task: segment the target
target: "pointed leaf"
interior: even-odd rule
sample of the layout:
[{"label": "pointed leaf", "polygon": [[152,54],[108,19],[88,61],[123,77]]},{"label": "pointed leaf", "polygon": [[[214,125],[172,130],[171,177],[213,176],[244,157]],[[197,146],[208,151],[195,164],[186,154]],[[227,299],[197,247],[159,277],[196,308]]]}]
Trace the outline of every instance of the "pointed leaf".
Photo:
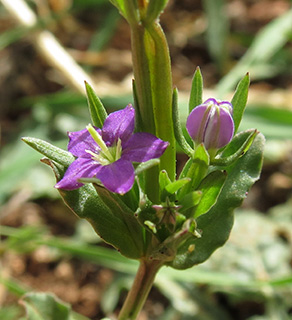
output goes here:
[{"label": "pointed leaf", "polygon": [[215,204],[221,191],[227,176],[225,172],[219,171],[215,171],[206,176],[199,186],[198,188],[202,193],[202,195],[199,203],[197,207],[195,208],[194,213],[194,217],[197,218],[202,215],[209,211]]},{"label": "pointed leaf", "polygon": [[[139,259],[142,254],[142,233],[140,225],[134,216],[134,213],[121,201],[116,199],[111,203],[104,195],[102,200],[91,183],[87,184],[78,189],[70,191],[59,189],[58,190],[64,201],[71,210],[80,218],[88,220],[95,230],[98,235],[106,242],[112,245],[124,255],[133,259]],[[63,177],[66,167],[60,165],[48,159],[42,161],[44,162],[52,167],[58,181]],[[99,187],[105,190],[100,192],[102,195],[109,193],[104,187]]]},{"label": "pointed leaf", "polygon": [[166,170],[162,170],[159,174],[159,183],[160,189],[161,191],[165,189],[167,185],[171,183],[171,180],[169,178]]},{"label": "pointed leaf", "polygon": [[189,113],[197,106],[203,103],[203,78],[199,67],[197,67],[193,77],[191,90],[189,102]]},{"label": "pointed leaf", "polygon": [[[239,141],[235,139],[234,142],[232,140],[231,142],[224,151],[221,157],[220,158],[216,158],[211,161],[211,165],[218,166],[228,166],[230,165],[247,152],[253,141],[258,133],[258,131],[256,130],[248,130],[245,132],[250,132],[249,136],[247,136],[247,139],[241,144],[239,144]],[[231,149],[234,153],[230,154]],[[226,156],[224,155],[229,154],[231,155]],[[235,149],[238,148],[237,150]]]},{"label": "pointed leaf", "polygon": [[87,96],[89,109],[92,122],[93,125],[99,128],[102,128],[107,115],[106,109],[104,107],[101,101],[96,94],[91,86],[86,82],[85,83]]},{"label": "pointed leaf", "polygon": [[106,188],[94,185],[97,191],[99,196],[105,204],[111,211],[113,214],[121,219],[127,228],[127,234],[121,233],[122,238],[123,237],[127,236],[132,238],[134,242],[131,246],[133,252],[135,250],[138,254],[138,258],[142,258],[144,251],[143,230],[135,216],[134,212],[127,207],[125,203],[121,200],[117,194],[114,194],[107,190]]},{"label": "pointed leaf", "polygon": [[239,126],[245,109],[248,97],[248,91],[250,82],[249,73],[247,73],[245,77],[240,81],[237,87],[231,102],[233,106],[233,111],[234,129],[234,133],[235,135],[237,131]]},{"label": "pointed leaf", "polygon": [[186,154],[190,157],[192,157],[194,151],[190,146],[186,139],[185,138],[181,127],[181,123],[179,115],[178,100],[178,90],[174,87],[173,94],[173,106],[172,111],[173,109],[173,116],[174,132],[176,140],[179,145]]},{"label": "pointed leaf", "polygon": [[55,161],[60,164],[65,166],[69,166],[75,159],[73,155],[69,152],[61,149],[47,142],[40,139],[28,137],[23,137],[22,140],[34,149],[47,157],[52,160]]},{"label": "pointed leaf", "polygon": [[165,188],[168,193],[173,194],[179,190],[181,188],[188,183],[190,183],[191,179],[189,178],[184,178],[175,181],[167,185]]},{"label": "pointed leaf", "polygon": [[164,9],[167,4],[168,0],[150,0],[148,5],[147,10],[146,18],[148,23],[151,23],[158,18]]},{"label": "pointed leaf", "polygon": [[208,152],[206,150],[203,144],[200,144],[195,150],[192,161],[191,161],[187,172],[185,177],[189,178],[191,179],[191,183],[185,185],[180,191],[178,195],[180,199],[181,198],[188,193],[197,189],[197,188],[206,174],[209,166],[209,161],[210,161]]},{"label": "pointed leaf", "polygon": [[187,210],[194,207],[199,204],[200,201],[202,196],[202,191],[198,190],[200,191],[196,191],[188,193],[179,203],[182,207],[180,210],[181,213],[183,213]]}]

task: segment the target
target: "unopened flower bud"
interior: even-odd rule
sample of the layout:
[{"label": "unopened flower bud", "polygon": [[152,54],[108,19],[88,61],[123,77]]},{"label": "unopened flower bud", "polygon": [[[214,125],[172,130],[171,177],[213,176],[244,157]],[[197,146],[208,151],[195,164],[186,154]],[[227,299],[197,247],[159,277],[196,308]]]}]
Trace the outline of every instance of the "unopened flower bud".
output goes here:
[{"label": "unopened flower bud", "polygon": [[231,140],[233,136],[234,132],[234,124],[232,116],[232,111],[233,111],[231,103],[224,101],[219,102],[212,98],[207,100],[202,104],[194,108],[189,115],[187,119],[186,127],[189,134],[194,141],[198,144],[203,143],[207,150],[212,149],[219,149],[223,147],[228,144]]}]

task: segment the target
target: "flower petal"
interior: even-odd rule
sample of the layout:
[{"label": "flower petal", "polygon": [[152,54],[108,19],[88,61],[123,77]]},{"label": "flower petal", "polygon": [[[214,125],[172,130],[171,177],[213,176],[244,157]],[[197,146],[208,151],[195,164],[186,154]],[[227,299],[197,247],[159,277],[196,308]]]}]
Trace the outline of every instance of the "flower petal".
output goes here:
[{"label": "flower petal", "polygon": [[205,133],[204,142],[207,149],[212,148],[218,149],[228,144],[231,140],[233,136],[234,132],[234,124],[233,119],[231,115],[228,110],[224,108],[220,108],[219,111],[215,113],[213,117],[211,117],[210,122],[207,127]]},{"label": "flower petal", "polygon": [[123,159],[135,162],[144,162],[154,158],[159,158],[163,154],[169,143],[162,140],[149,133],[143,133],[139,132],[132,135],[128,141],[122,145],[122,159]]},{"label": "flower petal", "polygon": [[[83,130],[68,133],[69,138],[68,151],[72,153],[75,157],[83,157],[87,158],[92,157],[84,150],[89,150],[93,152],[95,152],[100,149],[99,148],[96,142],[95,142],[90,134],[87,129],[83,129]],[[95,128],[99,133],[101,133],[101,129]]]},{"label": "flower petal", "polygon": [[[186,126],[186,128],[191,138],[196,142],[200,143],[203,141],[204,137],[205,128],[207,124],[209,116],[210,116],[211,108],[208,108],[208,105],[204,103],[204,104],[198,106],[192,110],[187,119]],[[206,102],[210,100],[209,98]]]},{"label": "flower petal", "polygon": [[121,194],[124,194],[130,190],[133,186],[135,177],[133,165],[129,161],[121,159],[108,165],[102,167],[100,171],[98,172],[97,177],[109,191]]},{"label": "flower petal", "polygon": [[81,158],[77,158],[68,168],[64,176],[55,186],[55,188],[67,190],[72,190],[77,189],[83,185],[83,183],[78,182],[78,179],[83,178],[90,178],[95,177],[98,172],[100,171],[101,167],[101,165],[95,161],[91,159]]},{"label": "flower petal", "polygon": [[115,142],[120,138],[122,141],[126,141],[130,137],[134,130],[135,122],[135,109],[130,105],[123,109],[109,114],[104,123],[102,131],[102,137],[104,141],[110,145]]},{"label": "flower petal", "polygon": [[231,103],[227,101],[222,101],[217,104],[221,107],[219,108],[225,108],[232,116],[233,112],[233,107]]}]

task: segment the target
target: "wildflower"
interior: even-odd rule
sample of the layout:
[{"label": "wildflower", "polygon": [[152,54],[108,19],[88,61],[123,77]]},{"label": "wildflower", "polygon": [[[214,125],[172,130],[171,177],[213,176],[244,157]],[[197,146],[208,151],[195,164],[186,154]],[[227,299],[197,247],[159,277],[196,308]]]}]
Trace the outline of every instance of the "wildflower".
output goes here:
[{"label": "wildflower", "polygon": [[96,128],[89,125],[84,129],[80,131],[68,133],[69,139],[68,149],[76,158],[68,168],[64,176],[54,187],[67,190],[74,190],[84,185],[79,180],[82,178],[98,178],[106,188],[111,191],[116,193],[123,194],[129,191],[133,185],[135,176],[132,162],[144,162],[154,158],[159,158],[168,146],[168,142],[163,141],[151,134],[147,133],[134,133],[135,109],[130,104],[122,110],[111,113],[106,119],[102,129]]},{"label": "wildflower", "polygon": [[219,149],[223,147],[228,144],[231,140],[233,136],[234,132],[234,124],[232,116],[232,104],[226,101],[219,102],[212,98],[207,100],[202,104],[194,108],[188,117],[186,125],[187,130],[192,139],[197,143],[203,143],[207,150],[212,149]]}]

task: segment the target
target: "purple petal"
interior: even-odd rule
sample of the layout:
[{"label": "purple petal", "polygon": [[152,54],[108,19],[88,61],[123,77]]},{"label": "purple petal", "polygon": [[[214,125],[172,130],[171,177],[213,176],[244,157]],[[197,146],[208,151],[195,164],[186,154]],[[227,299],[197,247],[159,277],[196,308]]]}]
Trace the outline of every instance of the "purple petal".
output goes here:
[{"label": "purple petal", "polygon": [[117,111],[109,114],[104,123],[102,131],[102,137],[105,142],[111,144],[115,142],[120,138],[122,141],[126,141],[130,137],[134,130],[135,122],[135,109],[130,105],[122,110]]},{"label": "purple petal", "polygon": [[224,108],[228,110],[231,115],[233,114],[233,107],[231,103],[227,101],[222,101],[217,104],[222,108]]},{"label": "purple petal", "polygon": [[[89,150],[93,152],[96,152],[99,148],[96,142],[95,142],[90,134],[87,129],[85,129],[75,132],[69,132],[68,134],[69,138],[68,151],[72,153],[75,157],[86,157],[84,158],[92,157],[84,150]],[[100,133],[101,133],[100,129],[96,128],[95,129]]]},{"label": "purple petal", "polygon": [[[211,108],[208,109],[208,105],[204,103],[204,104],[198,106],[192,110],[187,119],[186,126],[186,128],[191,138],[195,141],[199,143],[203,142],[205,129],[207,124],[208,119],[210,115]],[[206,102],[210,100],[212,99],[208,99]]]},{"label": "purple petal", "polygon": [[115,162],[108,165],[102,167],[100,171],[98,172],[97,177],[109,191],[121,194],[124,194],[129,191],[132,187],[134,183],[135,174],[134,173],[134,168],[132,164],[126,160],[120,159]]},{"label": "purple petal", "polygon": [[134,133],[126,143],[122,145],[123,152],[122,153],[122,159],[123,159],[135,162],[144,162],[154,158],[159,158],[163,154],[169,143],[162,140],[149,133]]},{"label": "purple petal", "polygon": [[78,181],[78,179],[83,178],[90,178],[95,177],[100,170],[101,169],[101,165],[95,161],[91,159],[81,158],[77,158],[68,168],[64,176],[55,186],[55,188],[67,190],[72,190],[77,189],[83,185],[83,184]]},{"label": "purple petal", "polygon": [[218,113],[217,109],[213,117],[211,117],[205,132],[204,142],[207,149],[212,148],[218,149],[228,144],[231,140],[233,136],[234,132],[234,124],[233,119],[229,112],[224,108],[220,108]]}]

